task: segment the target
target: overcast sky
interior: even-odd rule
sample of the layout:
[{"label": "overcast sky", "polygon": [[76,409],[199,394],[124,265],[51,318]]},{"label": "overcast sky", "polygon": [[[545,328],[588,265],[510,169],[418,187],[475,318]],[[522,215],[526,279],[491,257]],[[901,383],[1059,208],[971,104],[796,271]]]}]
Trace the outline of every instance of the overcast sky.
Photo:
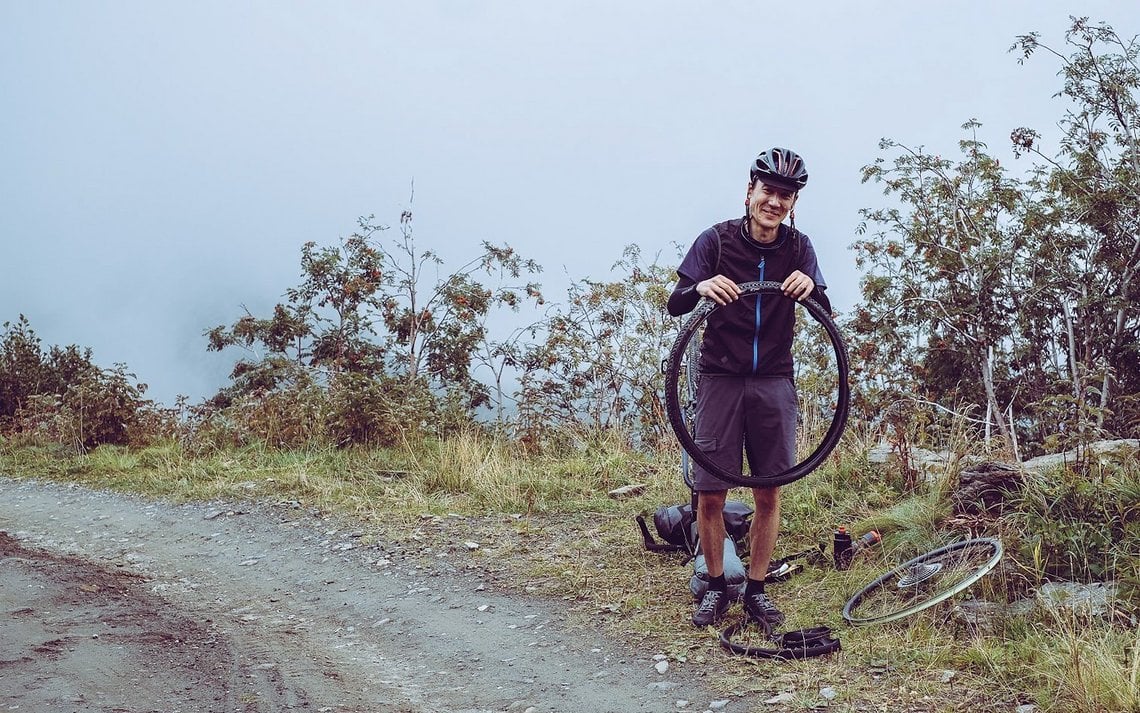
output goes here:
[{"label": "overcast sky", "polygon": [[965,121],[976,117],[993,152],[1007,157],[1010,130],[1027,124],[1050,138],[1063,111],[1057,61],[1043,53],[1021,66],[1008,49],[1018,35],[1034,31],[1059,48],[1071,13],[1107,21],[1128,38],[1140,32],[1140,3],[1033,0],[949,2],[559,2],[216,2],[0,0],[0,162],[0,323],[25,314],[45,344],[90,346],[99,365],[126,363],[160,403],[184,393],[196,403],[224,384],[234,356],[206,352],[205,330],[240,318],[243,304],[262,316],[300,279],[299,247],[309,239],[327,246],[353,231],[362,214],[395,226],[413,186],[416,239],[455,266],[476,255],[481,240],[508,244],[542,264],[548,299],[564,299],[567,278],[604,278],[629,242],[668,256],[714,222],[742,214],[748,165],[759,151],[778,144],[803,154],[811,177],[797,208],[797,225],[814,239],[836,308],[846,312],[860,299],[851,250],[860,209],[882,204],[878,187],[860,185],[860,168],[876,159],[883,136],[953,156]]}]

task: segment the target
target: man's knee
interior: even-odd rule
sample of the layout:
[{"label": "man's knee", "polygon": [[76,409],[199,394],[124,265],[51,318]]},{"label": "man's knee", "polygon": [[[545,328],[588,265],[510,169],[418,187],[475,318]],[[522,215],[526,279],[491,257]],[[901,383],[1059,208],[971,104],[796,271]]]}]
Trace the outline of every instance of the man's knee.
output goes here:
[{"label": "man's knee", "polygon": [[698,513],[698,517],[705,518],[723,518],[723,510],[726,500],[727,491],[703,491],[699,493],[697,507]]},{"label": "man's knee", "polygon": [[763,517],[779,512],[779,488],[754,488],[753,491],[755,513],[757,517]]}]

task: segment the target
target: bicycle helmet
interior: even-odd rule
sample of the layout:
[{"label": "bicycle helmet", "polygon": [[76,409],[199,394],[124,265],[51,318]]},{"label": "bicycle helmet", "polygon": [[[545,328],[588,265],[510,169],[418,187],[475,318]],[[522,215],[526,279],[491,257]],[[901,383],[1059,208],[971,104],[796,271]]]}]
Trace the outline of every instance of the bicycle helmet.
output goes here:
[{"label": "bicycle helmet", "polygon": [[766,183],[788,190],[797,192],[806,185],[808,177],[803,160],[799,155],[790,150],[776,147],[761,153],[751,165],[750,176],[752,183],[759,179]]}]

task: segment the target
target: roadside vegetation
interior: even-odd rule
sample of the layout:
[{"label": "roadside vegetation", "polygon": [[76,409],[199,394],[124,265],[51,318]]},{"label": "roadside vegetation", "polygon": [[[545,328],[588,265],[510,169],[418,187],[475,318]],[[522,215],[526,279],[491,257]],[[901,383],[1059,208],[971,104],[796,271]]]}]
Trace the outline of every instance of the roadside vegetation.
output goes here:
[{"label": "roadside vegetation", "polygon": [[[835,571],[827,553],[803,557],[803,571],[772,589],[794,628],[826,624],[840,632],[841,655],[786,664],[728,655],[709,632],[691,627],[687,563],[644,550],[633,517],[689,499],[664,401],[662,363],[680,326],[663,309],[680,251],[647,258],[637,246],[627,246],[605,279],[578,279],[560,301],[549,301],[536,280],[541,267],[507,246],[487,242],[457,270],[417,243],[410,211],[392,229],[364,217],[357,232],[328,246],[301,246],[302,279],[268,315],[239,314],[233,323],[204,329],[209,350],[239,354],[229,385],[201,404],[156,405],[125,364],[103,369],[80,346],[45,347],[23,315],[4,325],[0,340],[0,473],[180,499],[258,498],[293,503],[355,519],[378,541],[400,541],[465,558],[515,591],[560,599],[584,621],[682,665],[697,664],[726,693],[788,693],[791,709],[990,710],[1033,704],[1046,711],[1140,710],[1140,458],[1096,456],[1088,446],[1103,439],[1140,439],[1140,46],[1107,27],[1075,18],[1063,45],[1053,49],[1032,33],[1013,45],[1022,61],[1057,61],[1065,106],[1060,143],[1050,148],[1031,127],[1013,131],[1010,151],[1028,164],[1016,175],[976,138],[979,122],[966,122],[958,158],[886,139],[863,176],[884,186],[884,206],[869,209],[854,249],[863,271],[863,301],[841,321],[852,364],[849,430],[821,469],[785,488],[779,555],[815,550],[842,524],[858,534],[875,527],[885,539],[847,571]],[[846,598],[890,563],[970,535],[997,537],[1007,552],[998,568],[961,597],[896,623],[850,629],[839,616]],[[833,413],[834,357],[820,331],[804,323],[796,342],[805,450],[818,443]],[[1008,612],[983,627],[955,613],[955,604],[970,598],[1002,606],[1028,599],[1049,582],[1111,583],[1114,592],[1104,613],[1043,606]],[[973,508],[958,497],[962,470],[981,461],[1011,462],[1073,449],[1072,460],[1002,491],[999,504]],[[918,453],[945,451],[939,467],[924,465]],[[870,462],[873,448],[891,450],[887,463]],[[609,496],[622,486],[644,486],[629,497]],[[514,324],[501,336],[490,324]]]}]

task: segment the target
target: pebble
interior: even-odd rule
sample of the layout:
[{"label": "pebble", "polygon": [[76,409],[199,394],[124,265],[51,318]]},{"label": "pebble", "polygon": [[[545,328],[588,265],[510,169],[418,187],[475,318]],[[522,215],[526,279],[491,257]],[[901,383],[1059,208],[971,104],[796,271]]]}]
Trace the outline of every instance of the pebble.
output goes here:
[{"label": "pebble", "polygon": [[659,674],[665,674],[669,669],[669,664],[666,660],[662,660],[655,663],[655,668]]},{"label": "pebble", "polygon": [[832,687],[828,686],[820,689],[819,694],[824,700],[830,701],[834,699],[838,696],[838,692]]},{"label": "pebble", "polygon": [[715,700],[709,703],[708,709],[713,711],[717,711],[722,710],[726,708],[730,700],[724,699],[718,699],[720,700]]}]

